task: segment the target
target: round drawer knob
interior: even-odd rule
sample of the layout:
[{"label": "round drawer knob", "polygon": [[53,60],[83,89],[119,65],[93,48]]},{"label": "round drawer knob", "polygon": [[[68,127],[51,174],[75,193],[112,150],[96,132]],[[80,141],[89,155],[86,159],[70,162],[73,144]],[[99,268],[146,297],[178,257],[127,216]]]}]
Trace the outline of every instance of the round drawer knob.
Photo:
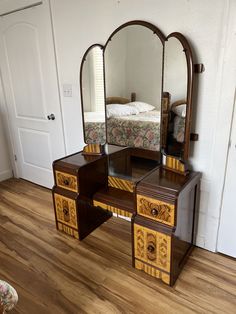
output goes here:
[{"label": "round drawer knob", "polygon": [[63,211],[64,214],[67,215],[69,214],[69,212],[68,208],[64,208]]},{"label": "round drawer knob", "polygon": [[151,210],[151,214],[154,216],[157,216],[158,214],[158,209],[154,208]]},{"label": "round drawer knob", "polygon": [[151,253],[153,253],[155,251],[155,247],[152,245],[148,245],[147,250]]},{"label": "round drawer knob", "polygon": [[70,180],[66,179],[65,178],[64,183],[67,187],[69,185],[69,181]]}]

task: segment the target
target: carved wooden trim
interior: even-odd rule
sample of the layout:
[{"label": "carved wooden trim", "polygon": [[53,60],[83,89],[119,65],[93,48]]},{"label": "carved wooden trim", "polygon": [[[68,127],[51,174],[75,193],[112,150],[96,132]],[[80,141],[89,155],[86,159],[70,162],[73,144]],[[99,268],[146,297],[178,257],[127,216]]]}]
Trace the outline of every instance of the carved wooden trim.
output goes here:
[{"label": "carved wooden trim", "polygon": [[56,170],[55,172],[56,178],[56,182],[57,186],[58,186],[71,191],[78,192],[78,188],[77,177],[67,173],[61,172]]},{"label": "carved wooden trim", "polygon": [[137,213],[141,215],[159,222],[164,223],[168,225],[174,226],[175,222],[175,205],[171,204],[161,201],[148,197],[141,195],[137,194]]},{"label": "carved wooden trim", "polygon": [[135,260],[135,268],[139,270],[141,270],[150,275],[156,278],[160,279],[165,283],[169,285],[170,283],[170,275],[157,269],[146,264],[136,259]]},{"label": "carved wooden trim", "polygon": [[126,180],[111,176],[108,176],[108,185],[112,187],[113,187],[130,192],[133,192],[134,190],[134,183],[132,181]]},{"label": "carved wooden trim", "polygon": [[130,217],[130,218],[132,217],[132,213],[129,212],[115,207],[109,205],[98,201],[95,201],[94,199],[93,204],[95,206],[97,206],[109,211],[110,211],[116,214],[121,215],[125,217]]},{"label": "carved wooden trim", "polygon": [[134,224],[134,246],[135,258],[139,259],[148,264],[157,268],[162,269],[167,272],[170,272],[171,252],[171,237],[167,235],[147,228],[136,224]]},{"label": "carved wooden trim", "polygon": [[58,230],[59,230],[66,233],[67,234],[77,239],[79,239],[79,235],[78,231],[75,230],[63,224],[58,222]]},{"label": "carved wooden trim", "polygon": [[55,193],[54,196],[55,206],[57,221],[58,221],[69,226],[73,228],[78,229],[78,225],[77,214],[76,204],[75,200],[73,200],[71,199]]}]

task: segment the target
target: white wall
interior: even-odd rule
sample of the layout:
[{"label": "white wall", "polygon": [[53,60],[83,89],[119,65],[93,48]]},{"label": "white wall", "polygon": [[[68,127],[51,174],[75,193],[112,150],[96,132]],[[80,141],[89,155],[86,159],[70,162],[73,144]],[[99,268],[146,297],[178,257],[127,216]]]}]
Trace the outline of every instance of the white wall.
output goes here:
[{"label": "white wall", "polygon": [[156,35],[154,35],[152,31],[147,28],[140,26],[132,26],[128,32],[127,70],[127,85],[128,95],[135,91],[136,97],[138,101],[142,101],[150,104],[154,106],[160,111],[161,107],[162,74],[163,52],[163,45]]},{"label": "white wall", "polygon": [[179,40],[171,36],[165,44],[164,69],[164,79],[163,86],[164,84],[163,90],[170,93],[171,97],[171,104],[176,101],[181,100],[187,100],[187,64],[185,52],[183,51],[183,47]]},{"label": "white wall", "polygon": [[136,100],[148,103],[154,106],[160,111],[161,105],[162,72],[163,45],[157,36],[149,29],[140,25],[132,25],[116,33],[106,47],[105,54],[105,67],[106,93],[108,97],[115,96],[130,98],[132,93],[136,93]]},{"label": "white wall", "polygon": [[199,133],[199,142],[195,143],[192,149],[191,162],[195,170],[202,171],[201,201],[197,239],[197,245],[214,251],[216,247],[217,232],[219,220],[221,199],[226,159],[235,84],[234,70],[235,58],[232,53],[235,49],[235,30],[234,25],[236,18],[235,0],[223,0],[168,0],[164,1],[160,0],[101,0],[97,1],[91,0],[51,0],[56,43],[60,83],[71,83],[73,87],[73,98],[62,98],[63,111],[67,146],[67,152],[69,153],[79,150],[83,145],[83,136],[78,79],[81,59],[87,48],[94,43],[104,44],[112,31],[122,24],[130,20],[138,19],[145,20],[154,24],[161,29],[163,33],[167,35],[174,31],[181,32],[186,36],[193,48],[196,63],[204,63],[206,71],[198,77],[198,92],[196,98],[193,123],[193,131]]},{"label": "white wall", "polygon": [[112,40],[108,44],[104,56],[105,69],[106,87],[106,93],[107,97],[125,97],[130,98],[130,93],[127,97],[126,93],[127,79],[126,73],[127,65],[127,32],[121,31],[116,34]]}]

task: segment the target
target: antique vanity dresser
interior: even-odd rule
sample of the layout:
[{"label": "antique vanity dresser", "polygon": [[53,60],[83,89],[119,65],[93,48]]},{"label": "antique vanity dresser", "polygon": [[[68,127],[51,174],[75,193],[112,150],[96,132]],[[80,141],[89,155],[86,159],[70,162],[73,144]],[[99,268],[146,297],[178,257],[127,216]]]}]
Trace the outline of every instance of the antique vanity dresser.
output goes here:
[{"label": "antique vanity dresser", "polygon": [[117,215],[131,221],[132,261],[134,267],[160,279],[170,285],[174,284],[193,246],[194,240],[194,223],[198,201],[200,173],[188,170],[188,162],[190,139],[198,136],[190,133],[191,125],[192,99],[194,68],[190,46],[184,36],[179,33],[172,33],[166,38],[156,26],[143,21],[132,21],[121,26],[113,32],[104,46],[95,44],[86,51],[81,64],[80,81],[84,131],[84,139],[87,144],[82,151],[55,161],[53,165],[55,183],[53,195],[57,229],[77,239],[81,240],[113,215]]}]

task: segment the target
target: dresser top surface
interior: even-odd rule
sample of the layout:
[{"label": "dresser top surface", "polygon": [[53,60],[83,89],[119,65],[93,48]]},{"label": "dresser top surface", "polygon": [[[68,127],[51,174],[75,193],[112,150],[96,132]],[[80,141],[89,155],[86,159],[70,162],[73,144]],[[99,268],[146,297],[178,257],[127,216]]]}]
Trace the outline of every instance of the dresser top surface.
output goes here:
[{"label": "dresser top surface", "polygon": [[82,154],[82,152],[81,152],[68,156],[56,161],[55,163],[61,166],[64,166],[74,168],[81,167],[97,160],[101,158],[101,156],[87,156]]},{"label": "dresser top surface", "polygon": [[192,182],[200,179],[200,173],[191,171],[188,175],[185,176],[168,170],[166,170],[161,167],[159,167],[159,168],[155,170],[149,175],[144,178],[138,185],[138,190],[142,190],[144,188],[162,190],[170,192],[172,194],[176,194],[180,192],[187,185]]},{"label": "dresser top surface", "polygon": [[106,153],[105,155],[83,155],[83,152],[81,151],[64,157],[55,161],[54,164],[55,166],[55,164],[62,167],[65,167],[73,169],[79,168],[86,165],[96,161],[100,159],[106,155],[108,155],[117,151],[125,149],[122,147],[118,147],[110,145],[109,144],[109,148],[107,145],[105,149]]}]

